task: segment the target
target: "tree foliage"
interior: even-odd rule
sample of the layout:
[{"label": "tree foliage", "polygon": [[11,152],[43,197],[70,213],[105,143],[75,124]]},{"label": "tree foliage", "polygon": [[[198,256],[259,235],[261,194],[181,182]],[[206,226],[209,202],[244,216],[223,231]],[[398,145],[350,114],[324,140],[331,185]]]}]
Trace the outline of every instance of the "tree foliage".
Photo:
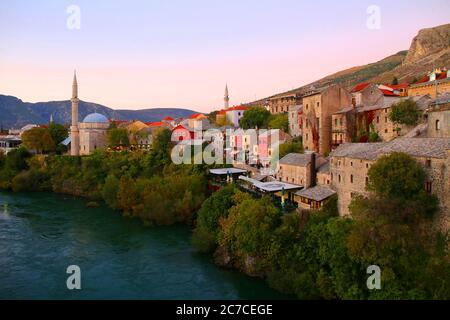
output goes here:
[{"label": "tree foliage", "polygon": [[400,124],[412,126],[417,124],[420,118],[420,112],[415,101],[410,98],[401,101],[393,105],[392,105],[390,114],[389,115],[389,119],[396,124]]},{"label": "tree foliage", "polygon": [[118,147],[128,147],[130,144],[128,132],[125,128],[109,128],[107,132],[107,142],[108,146],[113,148]]},{"label": "tree foliage", "polygon": [[269,111],[262,107],[257,106],[253,106],[248,109],[240,120],[240,126],[244,129],[254,129],[258,128],[260,129],[269,127],[268,126],[271,115]]},{"label": "tree foliage", "polygon": [[52,137],[50,130],[47,128],[40,127],[36,127],[26,131],[22,135],[22,142],[25,147],[38,153],[46,153],[55,151],[55,143]]},{"label": "tree foliage", "polygon": [[269,127],[272,129],[279,129],[285,131],[283,132],[288,132],[289,130],[289,121],[288,114],[286,113],[282,113],[284,114],[271,115],[269,122]]}]

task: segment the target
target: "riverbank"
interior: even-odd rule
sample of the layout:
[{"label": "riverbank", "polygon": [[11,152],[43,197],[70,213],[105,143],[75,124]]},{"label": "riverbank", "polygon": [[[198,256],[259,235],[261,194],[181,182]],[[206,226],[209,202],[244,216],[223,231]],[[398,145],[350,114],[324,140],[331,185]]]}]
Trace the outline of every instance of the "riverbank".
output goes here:
[{"label": "riverbank", "polygon": [[[0,188],[16,191],[49,191],[84,196],[90,201],[102,201],[126,217],[138,218],[147,226],[168,226],[182,224],[194,227],[193,244],[198,251],[206,253],[222,266],[239,270],[249,275],[265,279],[270,286],[283,293],[292,294],[301,299],[447,299],[450,295],[450,261],[448,249],[448,235],[436,233],[431,228],[432,217],[437,208],[435,199],[423,191],[423,184],[419,178],[426,175],[412,157],[403,154],[393,155],[374,164],[369,173],[369,179],[382,189],[374,189],[370,197],[355,196],[350,207],[352,219],[340,217],[337,211],[337,198],[330,200],[320,210],[285,214],[267,196],[256,200],[248,194],[240,191],[231,184],[212,194],[208,189],[207,175],[209,167],[205,165],[173,165],[170,159],[170,132],[158,137],[150,153],[129,152],[109,153],[99,150],[87,157],[32,156],[20,149],[0,160]],[[367,285],[368,267],[377,265],[382,271],[382,290],[371,290]],[[395,176],[394,183],[404,191],[386,195],[380,177]],[[398,172],[417,172],[410,176]],[[398,165],[408,167],[399,171]]]}]

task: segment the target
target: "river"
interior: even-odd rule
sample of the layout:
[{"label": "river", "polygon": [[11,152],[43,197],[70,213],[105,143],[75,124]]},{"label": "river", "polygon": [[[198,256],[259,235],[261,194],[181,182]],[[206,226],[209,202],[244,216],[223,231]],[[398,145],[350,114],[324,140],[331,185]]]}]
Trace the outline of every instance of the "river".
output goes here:
[{"label": "river", "polygon": [[[193,252],[190,242],[191,234],[187,227],[182,226],[147,228],[139,221],[122,217],[119,213],[104,207],[87,209],[84,200],[46,193],[17,194],[0,192],[0,299],[281,299],[287,297],[269,288],[262,280],[250,278],[236,271],[226,270],[216,267],[211,261],[210,257]],[[69,265],[78,265],[81,271],[81,290],[68,290],[66,284],[67,276],[66,270]]]}]

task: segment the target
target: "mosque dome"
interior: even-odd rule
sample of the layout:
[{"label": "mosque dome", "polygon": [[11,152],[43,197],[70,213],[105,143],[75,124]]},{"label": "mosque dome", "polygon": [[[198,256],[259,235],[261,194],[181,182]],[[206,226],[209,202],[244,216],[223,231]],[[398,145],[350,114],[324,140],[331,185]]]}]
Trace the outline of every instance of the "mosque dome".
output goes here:
[{"label": "mosque dome", "polygon": [[107,118],[103,115],[98,113],[93,113],[88,115],[84,118],[83,123],[107,123],[109,122]]}]

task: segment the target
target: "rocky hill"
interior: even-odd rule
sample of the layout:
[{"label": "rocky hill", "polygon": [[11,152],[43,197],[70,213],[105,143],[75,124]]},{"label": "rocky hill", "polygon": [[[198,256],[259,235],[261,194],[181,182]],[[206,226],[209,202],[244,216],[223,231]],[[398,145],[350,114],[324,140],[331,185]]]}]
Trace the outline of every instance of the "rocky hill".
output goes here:
[{"label": "rocky hill", "polygon": [[[450,24],[446,24],[437,27],[420,30],[418,34],[413,40],[409,50],[399,52],[380,61],[366,65],[354,67],[331,75],[309,84],[287,92],[276,94],[270,97],[289,93],[302,93],[309,90],[313,87],[318,87],[334,83],[338,83],[348,89],[361,82],[390,83],[396,76],[401,83],[411,83],[415,78],[419,78],[435,67],[450,66]],[[269,97],[250,103],[251,104],[259,104],[268,99]]]},{"label": "rocky hill", "polygon": [[[68,124],[71,120],[71,101],[57,101],[33,103],[24,102],[16,97],[10,96],[0,95],[0,125],[4,128],[19,128],[29,123],[38,124],[48,124],[51,114],[55,122],[63,124]],[[102,114],[109,118],[124,120],[139,120],[147,122],[158,121],[167,115],[176,118],[182,117],[185,118],[196,112],[188,109],[172,108],[160,108],[136,110],[115,110],[102,105],[88,102],[80,101],[79,106],[79,117],[80,121],[90,113],[97,112]]]}]

